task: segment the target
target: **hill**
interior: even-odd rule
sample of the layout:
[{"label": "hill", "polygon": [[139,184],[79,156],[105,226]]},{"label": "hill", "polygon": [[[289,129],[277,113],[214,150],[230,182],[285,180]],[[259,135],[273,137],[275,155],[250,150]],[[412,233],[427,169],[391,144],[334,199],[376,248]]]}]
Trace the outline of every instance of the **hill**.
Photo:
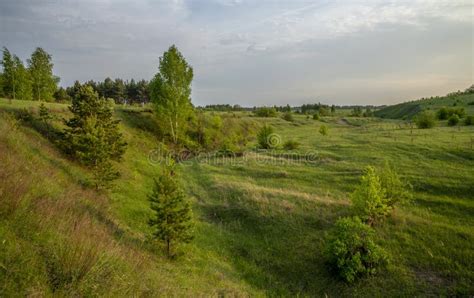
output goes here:
[{"label": "hill", "polygon": [[[148,240],[149,230],[147,223],[150,214],[147,196],[161,165],[153,159],[153,153],[159,146],[154,118],[147,108],[115,106],[115,115],[121,121],[121,128],[129,145],[119,169],[122,174],[111,192],[95,192],[85,183],[89,172],[60,153],[49,136],[32,122],[24,119],[25,110],[34,116],[38,114],[38,102],[0,100],[0,296],[277,296],[392,296],[469,295],[474,293],[474,259],[473,202],[474,180],[473,127],[452,128],[443,126],[428,130],[413,130],[402,121],[366,118],[354,125],[337,117],[323,117],[319,122],[297,114],[293,123],[279,118],[257,118],[246,112],[218,113],[224,117],[272,125],[282,141],[295,140],[301,144],[300,149],[289,151],[263,152],[252,150],[252,144],[242,157],[231,159],[215,157],[185,161],[179,164],[180,174],[198,220],[195,241],[182,248],[182,254],[174,260],[167,259],[160,246]],[[377,227],[378,241],[391,255],[391,266],[374,276],[349,286],[328,269],[324,251],[326,235],[337,219],[351,214],[349,199],[366,165],[381,166],[385,159],[394,163],[401,176],[413,185],[414,199],[412,204],[400,206],[384,225]],[[47,108],[54,114],[53,126],[60,129],[62,117],[69,117],[67,105],[47,103]],[[323,124],[330,128],[327,137],[317,133]]]},{"label": "hill", "polygon": [[474,93],[455,93],[441,97],[424,98],[419,100],[406,102],[390,106],[377,110],[374,114],[378,117],[392,119],[410,119],[423,110],[429,110],[436,111],[443,107],[449,107],[464,108],[469,115],[474,114]]}]

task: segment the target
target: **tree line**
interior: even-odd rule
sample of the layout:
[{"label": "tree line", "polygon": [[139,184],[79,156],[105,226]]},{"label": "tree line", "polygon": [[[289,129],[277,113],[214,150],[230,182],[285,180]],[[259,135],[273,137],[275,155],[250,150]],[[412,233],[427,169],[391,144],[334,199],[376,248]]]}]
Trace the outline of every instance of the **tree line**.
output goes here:
[{"label": "tree line", "polygon": [[81,84],[78,80],[73,85],[65,88],[57,86],[61,78],[53,74],[53,67],[52,56],[43,49],[39,47],[33,52],[25,65],[21,59],[4,47],[1,63],[3,70],[0,74],[0,97],[6,97],[10,99],[30,100],[43,101],[72,102],[80,90],[82,86],[86,85],[91,87],[99,96],[110,99],[113,99],[115,103],[141,104],[150,102],[149,86],[149,82],[143,79],[137,81],[133,79],[129,80],[107,78],[102,81],[97,81],[90,80]]},{"label": "tree line", "polygon": [[59,78],[53,75],[53,68],[52,57],[46,51],[39,47],[33,52],[27,62],[27,66],[25,66],[22,60],[5,47],[3,49],[3,55],[1,63],[4,71],[0,74],[0,96],[15,99],[47,101],[51,100],[57,88],[59,82]]},{"label": "tree line", "polygon": [[132,78],[131,80],[124,80],[119,78],[113,79],[107,77],[104,81],[97,81],[90,80],[81,84],[79,81],[75,81],[73,85],[66,88],[60,87],[54,96],[56,101],[61,102],[70,102],[83,85],[89,86],[102,97],[111,99],[118,104],[142,104],[150,102],[149,87],[149,82],[143,79],[138,81]]}]

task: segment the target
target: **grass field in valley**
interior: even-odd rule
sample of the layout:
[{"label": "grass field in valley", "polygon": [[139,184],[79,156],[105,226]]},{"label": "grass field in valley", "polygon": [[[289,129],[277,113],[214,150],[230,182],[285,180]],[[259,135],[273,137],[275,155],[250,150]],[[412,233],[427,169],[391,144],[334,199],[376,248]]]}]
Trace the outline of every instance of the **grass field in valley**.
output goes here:
[{"label": "grass field in valley", "polygon": [[[54,145],[30,125],[25,125],[6,114],[24,108],[36,110],[39,103],[0,100],[0,178],[0,192],[16,199],[11,208],[3,207],[0,224],[0,295],[39,294],[140,295],[264,295],[343,296],[473,295],[474,291],[474,151],[474,130],[473,126],[447,127],[444,123],[433,129],[419,130],[402,121],[373,118],[323,117],[320,122],[297,114],[293,123],[279,118],[256,118],[247,113],[220,113],[224,117],[234,117],[273,126],[283,142],[291,139],[302,143],[296,151],[256,151],[249,147],[244,156],[233,159],[190,160],[180,163],[181,180],[191,198],[197,219],[196,240],[182,248],[186,253],[173,260],[168,260],[159,248],[147,241],[149,209],[147,197],[161,166],[149,157],[159,145],[152,113],[140,108],[116,107],[116,113],[129,146],[119,167],[122,174],[111,193],[98,194],[83,186],[87,171],[61,155]],[[387,250],[391,259],[389,267],[375,276],[348,285],[328,270],[324,250],[326,234],[338,218],[351,214],[349,198],[367,165],[382,166],[385,160],[392,163],[403,178],[413,185],[413,203],[396,208],[390,219],[377,228],[379,244]],[[58,118],[53,124],[60,126],[59,117],[67,117],[67,106],[62,104],[45,104]],[[321,124],[330,127],[326,137],[318,133]]]}]

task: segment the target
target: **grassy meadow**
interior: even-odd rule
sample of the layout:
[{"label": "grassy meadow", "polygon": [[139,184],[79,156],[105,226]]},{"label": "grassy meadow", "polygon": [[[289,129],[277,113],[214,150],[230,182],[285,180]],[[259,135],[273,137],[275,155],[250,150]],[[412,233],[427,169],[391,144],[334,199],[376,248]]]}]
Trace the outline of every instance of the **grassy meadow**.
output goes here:
[{"label": "grassy meadow", "polygon": [[[214,112],[223,116],[254,122],[257,127],[266,123],[273,126],[282,143],[293,139],[302,145],[296,150],[258,151],[252,142],[242,157],[196,158],[181,162],[179,166],[181,180],[191,200],[197,223],[194,241],[181,247],[182,253],[174,260],[167,259],[159,244],[150,241],[147,223],[150,213],[147,197],[161,165],[152,156],[160,146],[156,122],[148,108],[116,106],[115,111],[128,145],[123,162],[117,165],[122,174],[110,192],[98,193],[86,186],[87,170],[62,155],[51,138],[37,125],[20,121],[12,115],[24,109],[37,113],[39,102],[0,100],[0,296],[100,295],[113,296],[155,296],[166,295],[189,296],[386,296],[468,296],[474,293],[474,126],[448,127],[444,121],[432,129],[417,129],[406,121],[375,118],[354,118],[340,114],[315,121],[310,117],[295,114],[293,123],[279,118],[257,118],[246,112]],[[390,254],[390,266],[378,274],[348,285],[328,269],[324,252],[326,234],[338,218],[351,215],[349,196],[356,186],[366,165],[381,167],[385,161],[391,162],[403,178],[413,186],[413,200],[409,204],[398,206],[386,222],[377,227],[377,243]],[[66,104],[45,103],[54,116],[53,127],[61,128],[61,118],[70,116]],[[330,128],[327,137],[318,132],[321,124]]]}]

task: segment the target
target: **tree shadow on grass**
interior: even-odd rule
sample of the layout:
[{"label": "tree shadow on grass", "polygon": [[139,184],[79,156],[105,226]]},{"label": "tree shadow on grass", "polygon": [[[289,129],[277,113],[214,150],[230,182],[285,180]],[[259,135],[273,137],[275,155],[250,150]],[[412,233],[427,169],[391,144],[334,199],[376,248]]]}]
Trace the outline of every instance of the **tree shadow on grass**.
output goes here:
[{"label": "tree shadow on grass", "polygon": [[117,113],[126,126],[147,132],[157,136],[161,136],[162,134],[161,130],[157,121],[154,119],[153,114],[141,111],[129,110],[124,110],[116,110]]},{"label": "tree shadow on grass", "polygon": [[[191,170],[194,174],[196,183],[207,192],[199,192],[200,195],[206,195],[199,205],[202,219],[222,228],[226,244],[225,250],[228,258],[246,281],[255,287],[266,291],[271,295],[292,295],[296,294],[311,295],[317,294],[322,295],[326,292],[331,292],[331,285],[341,283],[327,270],[326,259],[323,254],[326,233],[338,217],[347,215],[349,211],[347,206],[336,204],[332,205],[319,202],[311,202],[314,213],[306,208],[301,208],[295,204],[291,212],[275,205],[268,206],[249,197],[248,193],[236,187],[230,186],[215,186],[213,179],[196,165]],[[283,197],[274,197],[269,200],[284,201]],[[317,209],[324,209],[324,212],[317,212]]]}]

